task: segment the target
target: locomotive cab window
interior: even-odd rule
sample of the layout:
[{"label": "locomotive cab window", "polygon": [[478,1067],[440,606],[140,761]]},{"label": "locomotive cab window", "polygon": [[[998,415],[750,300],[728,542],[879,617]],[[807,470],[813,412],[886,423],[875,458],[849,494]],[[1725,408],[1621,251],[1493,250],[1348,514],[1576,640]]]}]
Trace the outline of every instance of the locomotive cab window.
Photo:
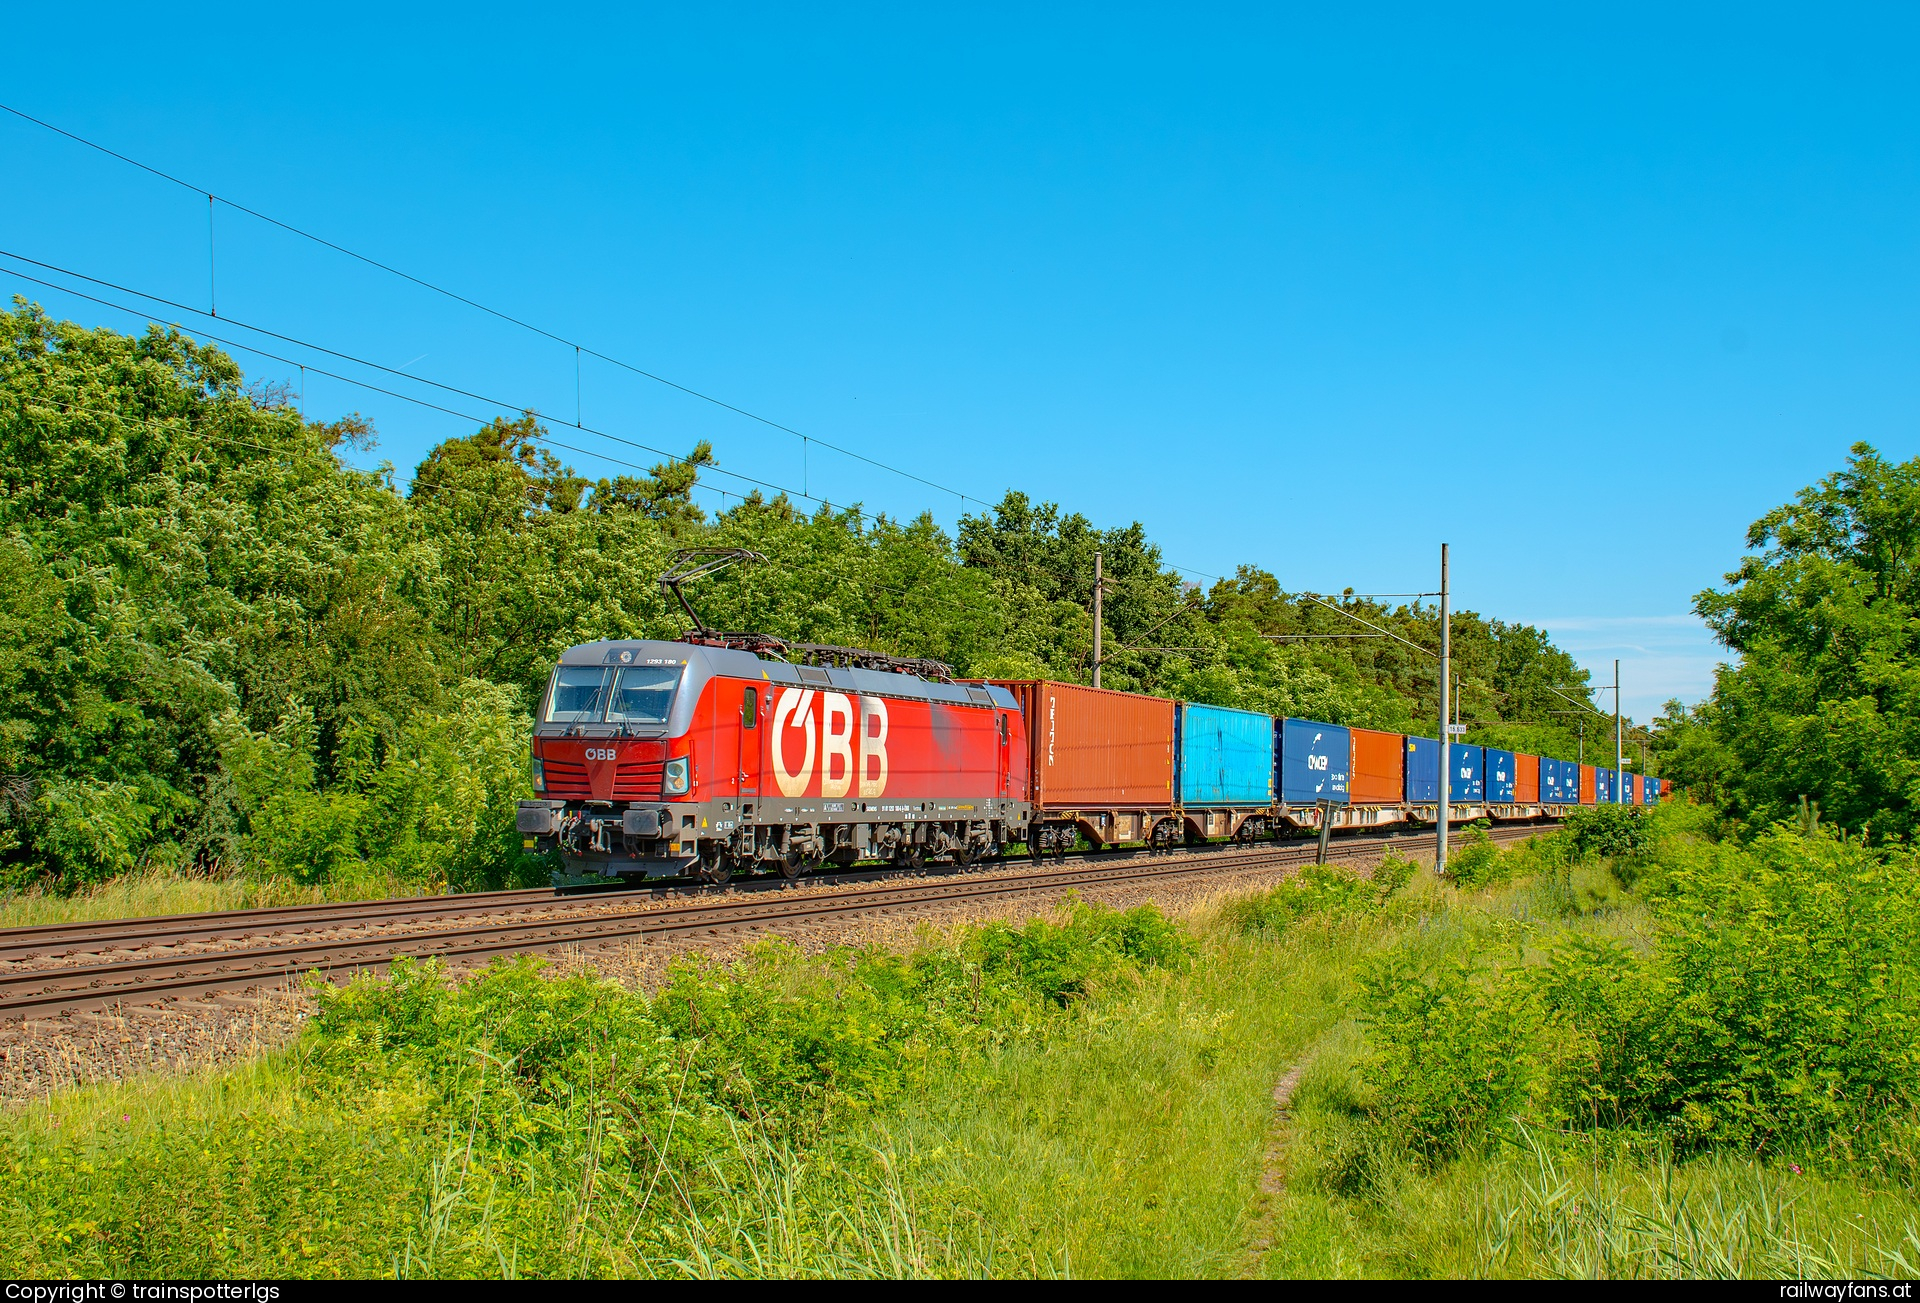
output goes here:
[{"label": "locomotive cab window", "polygon": [[630,666],[621,668],[609,701],[606,716],[607,722],[665,724],[682,672],[680,666]]},{"label": "locomotive cab window", "polygon": [[742,728],[747,729],[757,728],[758,699],[757,689],[750,687],[744,690],[741,713],[742,717]]},{"label": "locomotive cab window", "polygon": [[546,722],[583,723],[598,720],[605,706],[606,688],[612,672],[603,666],[561,666],[556,669],[549,692]]}]

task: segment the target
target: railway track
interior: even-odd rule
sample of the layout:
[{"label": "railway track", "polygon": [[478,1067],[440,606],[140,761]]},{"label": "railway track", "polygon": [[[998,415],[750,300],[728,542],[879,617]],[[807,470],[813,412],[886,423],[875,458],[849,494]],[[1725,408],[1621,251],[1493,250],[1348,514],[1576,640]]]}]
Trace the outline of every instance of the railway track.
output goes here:
[{"label": "railway track", "polygon": [[[686,892],[683,903],[659,905],[665,891],[558,897],[546,889],[292,907],[0,930],[0,1020],[47,1017],[78,1010],[147,1005],[278,983],[318,970],[335,978],[381,969],[400,956],[464,962],[661,937],[802,925],[857,914],[890,912],[1096,886],[1110,886],[1310,863],[1317,857],[1312,843],[1261,847],[1230,846],[1173,855],[1111,853],[1013,869],[1000,864],[963,870],[927,870],[909,879],[890,873],[838,875],[810,882],[844,889],[795,893],[782,882],[750,882],[722,894]],[[1413,852],[1432,849],[1432,835],[1398,835],[1340,838],[1328,850],[1331,862],[1369,859],[1391,846]],[[474,923],[428,930],[299,939],[301,933],[439,922],[470,916]],[[256,938],[260,943],[190,954],[161,952],[182,944]],[[99,961],[50,965],[31,961],[78,955],[112,955]],[[1495,829],[1496,841],[1518,840],[1538,828]]]}]

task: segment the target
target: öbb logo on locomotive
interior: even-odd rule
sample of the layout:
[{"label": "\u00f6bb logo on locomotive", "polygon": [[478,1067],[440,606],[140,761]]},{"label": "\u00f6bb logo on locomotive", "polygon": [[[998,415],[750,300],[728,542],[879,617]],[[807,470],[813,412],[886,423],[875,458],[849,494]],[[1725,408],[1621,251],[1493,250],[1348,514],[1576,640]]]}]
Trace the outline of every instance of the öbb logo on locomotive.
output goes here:
[{"label": "\u00f6bb logo on locomotive", "polygon": [[[773,714],[773,733],[770,750],[776,784],[784,797],[809,796],[818,759],[819,775],[818,794],[824,798],[846,797],[858,783],[857,795],[863,798],[884,796],[889,772],[887,741],[889,722],[886,699],[860,694],[857,705],[847,693],[788,687],[780,692]],[[793,732],[800,733],[804,748],[798,765],[790,764],[788,736]]]}]

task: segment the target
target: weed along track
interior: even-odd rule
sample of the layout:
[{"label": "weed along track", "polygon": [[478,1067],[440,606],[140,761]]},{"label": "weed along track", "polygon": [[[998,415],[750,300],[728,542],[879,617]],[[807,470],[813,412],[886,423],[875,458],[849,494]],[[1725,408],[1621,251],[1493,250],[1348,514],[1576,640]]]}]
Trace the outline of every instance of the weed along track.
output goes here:
[{"label": "weed along track", "polygon": [[[1136,885],[1313,863],[1317,848],[1305,844],[1258,848],[1232,846],[1171,856],[1142,854],[1070,857],[1058,863],[896,876],[823,879],[797,890],[783,883],[749,883],[719,895],[635,893],[558,897],[545,890],[352,903],[11,930],[0,934],[0,1019],[40,1018],[72,1011],[148,1005],[278,983],[315,971],[337,978],[380,968],[403,956],[465,962],[497,956],[749,930],[777,931],[860,914],[927,910],[1042,893]],[[1339,839],[1328,848],[1330,861],[1370,860],[1391,847],[1413,853],[1432,849],[1431,835]],[[1501,842],[1532,836],[1534,828],[1507,828],[1491,834]],[[181,954],[180,946],[217,943],[219,948]]]}]

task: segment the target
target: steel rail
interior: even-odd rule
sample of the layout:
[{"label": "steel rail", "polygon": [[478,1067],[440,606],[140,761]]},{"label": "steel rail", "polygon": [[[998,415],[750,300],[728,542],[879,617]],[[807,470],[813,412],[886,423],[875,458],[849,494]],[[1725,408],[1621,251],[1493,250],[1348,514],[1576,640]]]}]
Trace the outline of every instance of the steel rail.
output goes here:
[{"label": "steel rail", "polygon": [[[551,909],[585,912],[633,902],[712,893],[714,887],[697,883],[670,883],[559,895],[551,887],[337,902],[4,928],[0,928],[0,962],[175,945],[183,942],[416,921],[509,911]],[[974,866],[930,865],[914,871],[890,864],[811,875],[809,883],[834,884],[903,875],[952,876],[1010,862],[996,861]],[[1114,865],[1152,852],[1141,848],[1074,854],[1069,859]],[[790,885],[786,879],[767,877],[736,880],[730,887],[735,892],[778,890]],[[1246,849],[1242,843],[1226,843],[1174,852],[1185,855],[1210,855]],[[1424,834],[1406,832],[1358,838],[1367,841],[1416,838]],[[1351,836],[1335,840],[1335,846],[1357,838]]]},{"label": "steel rail", "polygon": [[[143,1005],[178,997],[282,982],[309,971],[341,975],[384,968],[401,956],[469,960],[513,953],[548,952],[643,937],[762,928],[900,908],[921,908],[1054,891],[1303,864],[1315,858],[1315,847],[1234,848],[1234,853],[1152,860],[1138,865],[1081,864],[1050,870],[971,874],[957,881],[895,881],[847,891],[774,899],[697,903],[623,914],[500,924],[376,938],[334,940],[139,961],[21,970],[0,976],[0,1021],[118,1005]],[[1337,860],[1356,860],[1405,838],[1353,838],[1335,847]],[[1537,828],[1497,829],[1495,839],[1507,842],[1535,834]]]}]

